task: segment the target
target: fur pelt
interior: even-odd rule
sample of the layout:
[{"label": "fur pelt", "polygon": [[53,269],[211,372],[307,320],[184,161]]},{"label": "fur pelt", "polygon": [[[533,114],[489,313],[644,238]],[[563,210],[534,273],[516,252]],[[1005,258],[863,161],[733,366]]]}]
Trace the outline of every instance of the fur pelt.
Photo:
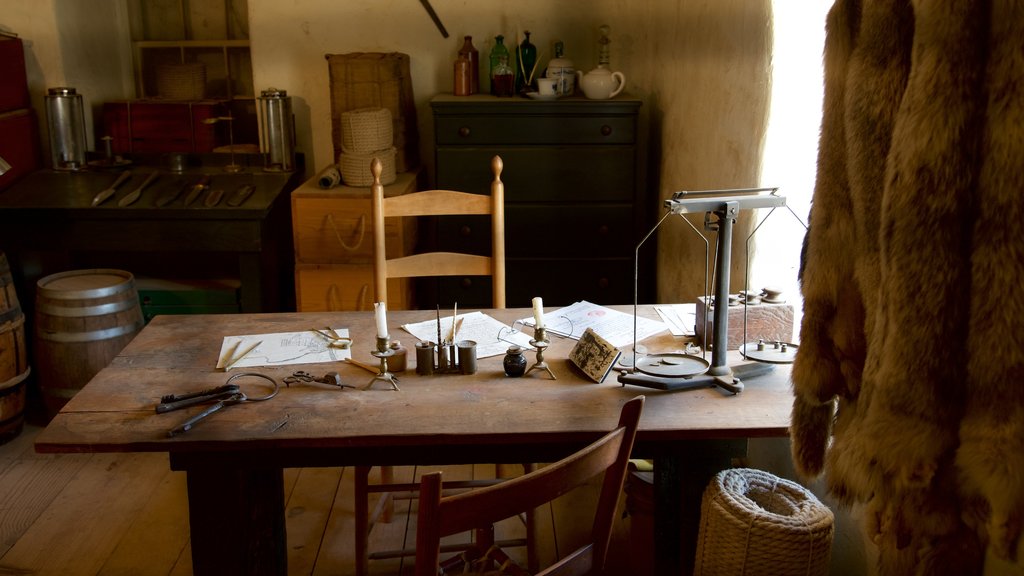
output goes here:
[{"label": "fur pelt", "polygon": [[903,574],[910,565],[920,574],[979,574],[986,544],[1000,557],[1014,559],[1024,512],[1024,304],[1015,294],[1024,284],[1024,5],[1018,0],[837,0],[828,16],[825,52],[825,96],[816,183],[802,271],[804,314],[793,372],[794,400],[791,429],[795,465],[807,477],[826,472],[829,490],[844,503],[866,503],[869,533],[879,546],[879,574]]}]

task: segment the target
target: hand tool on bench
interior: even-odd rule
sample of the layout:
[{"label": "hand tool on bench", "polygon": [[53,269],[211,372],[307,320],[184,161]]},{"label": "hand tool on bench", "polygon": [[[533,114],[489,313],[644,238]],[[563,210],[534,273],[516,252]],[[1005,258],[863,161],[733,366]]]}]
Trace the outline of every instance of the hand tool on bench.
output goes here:
[{"label": "hand tool on bench", "polygon": [[96,194],[92,201],[92,206],[98,206],[107,200],[116,192],[117,188],[131,177],[131,171],[126,170],[107,188]]},{"label": "hand tool on bench", "polygon": [[[175,436],[189,431],[200,421],[228,406],[248,402],[256,402],[268,400],[276,396],[279,390],[279,386],[276,380],[266,375],[258,373],[239,373],[228,379],[225,385],[193,393],[164,395],[156,408],[156,413],[164,413],[205,403],[214,402],[209,407],[168,431],[168,436]],[[265,396],[249,398],[233,381],[242,377],[257,377],[270,381],[273,385],[272,391]]]},{"label": "hand tool on bench", "polygon": [[143,190],[157,178],[159,172],[154,171],[146,178],[140,186],[125,196],[118,202],[118,206],[123,207],[129,206],[140,198]]}]

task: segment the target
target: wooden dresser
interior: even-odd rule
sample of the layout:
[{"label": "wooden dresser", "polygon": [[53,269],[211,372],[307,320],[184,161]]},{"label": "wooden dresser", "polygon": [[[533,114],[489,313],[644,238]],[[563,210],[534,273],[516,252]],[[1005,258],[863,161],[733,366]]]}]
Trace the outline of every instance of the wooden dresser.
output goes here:
[{"label": "wooden dresser", "polygon": [[[303,312],[353,310],[371,310],[374,299],[373,270],[373,221],[369,187],[336,186],[330,189],[320,189],[316,175],[291,193],[295,260],[295,275],[297,310]],[[387,253],[392,257],[411,253],[416,239],[416,222],[411,218],[387,222]],[[413,297],[410,280],[391,279],[388,286],[388,309],[412,309]],[[385,187],[385,197],[400,195],[417,190],[420,170],[398,174],[395,182]]]},{"label": "wooden dresser", "polygon": [[[546,306],[562,306],[582,299],[606,305],[633,303],[634,248],[650,227],[656,202],[646,189],[644,169],[638,141],[640,99],[622,96],[601,102],[574,96],[553,101],[536,101],[523,98],[499,98],[488,95],[460,96],[445,94],[432,99],[436,149],[436,187],[489,194],[490,160],[496,154],[503,157],[506,205],[507,306],[528,307],[533,296],[542,296]],[[443,249],[488,251],[489,227],[485,221],[457,217],[439,221],[431,239]],[[486,279],[452,279],[438,288],[439,294],[423,294],[420,304],[426,307],[456,299],[460,306],[487,306],[491,298]],[[641,264],[641,295],[654,292],[653,258]],[[644,253],[654,254],[654,247],[644,244]]]}]

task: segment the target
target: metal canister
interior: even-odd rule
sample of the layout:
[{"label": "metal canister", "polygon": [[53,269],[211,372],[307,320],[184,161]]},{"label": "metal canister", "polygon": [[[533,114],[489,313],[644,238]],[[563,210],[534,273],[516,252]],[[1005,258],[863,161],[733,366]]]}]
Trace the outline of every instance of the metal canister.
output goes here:
[{"label": "metal canister", "polygon": [[54,170],[80,170],[86,168],[86,141],[83,97],[76,92],[76,88],[59,87],[49,89],[45,98],[45,105],[48,124],[52,164]]},{"label": "metal canister", "polygon": [[295,136],[291,100],[287,95],[286,91],[272,88],[262,91],[259,100],[259,108],[261,120],[261,150],[265,158],[264,170],[276,172],[292,172],[295,168]]}]

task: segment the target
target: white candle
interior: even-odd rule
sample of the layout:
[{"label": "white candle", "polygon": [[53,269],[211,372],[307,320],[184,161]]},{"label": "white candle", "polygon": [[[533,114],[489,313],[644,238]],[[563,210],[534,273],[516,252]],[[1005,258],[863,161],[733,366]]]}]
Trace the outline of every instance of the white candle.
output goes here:
[{"label": "white candle", "polygon": [[543,319],[543,305],[541,297],[534,297],[532,300],[534,315],[535,323],[535,327],[539,329],[544,328]]},{"label": "white candle", "polygon": [[377,338],[386,338],[389,336],[386,319],[386,304],[383,302],[378,302],[374,303],[374,307],[377,333]]}]

